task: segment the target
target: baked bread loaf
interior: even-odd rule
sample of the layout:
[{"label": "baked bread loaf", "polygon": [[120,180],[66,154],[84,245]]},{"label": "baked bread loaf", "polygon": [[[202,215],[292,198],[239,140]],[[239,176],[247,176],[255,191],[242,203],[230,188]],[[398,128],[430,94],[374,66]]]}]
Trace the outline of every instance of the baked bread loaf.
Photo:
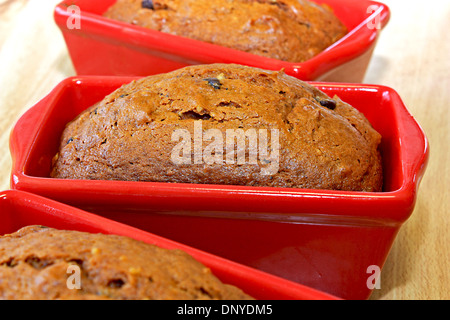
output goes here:
[{"label": "baked bread loaf", "polygon": [[[38,226],[27,226],[14,233],[0,237],[0,299],[29,300],[78,300],[119,299],[136,300],[140,299],[167,300],[254,299],[235,287],[224,284],[213,275],[210,270],[182,250],[168,250],[123,236],[98,234],[49,228]],[[76,273],[80,276],[77,283],[75,277]]]},{"label": "baked bread loaf", "polygon": [[302,62],[311,58],[319,53],[344,36],[347,32],[346,28],[329,7],[305,0],[239,0],[235,1],[223,0],[119,0],[104,13],[106,17],[171,34],[203,41],[271,58],[292,62]]},{"label": "baked bread loaf", "polygon": [[331,98],[316,88],[285,73],[232,64],[213,64],[186,67],[169,73],[150,76],[124,85],[69,123],[63,132],[59,152],[54,156],[51,177],[66,179],[118,180],[281,187],[362,191],[382,191],[382,168],[379,147],[381,138],[363,114],[337,97]]}]

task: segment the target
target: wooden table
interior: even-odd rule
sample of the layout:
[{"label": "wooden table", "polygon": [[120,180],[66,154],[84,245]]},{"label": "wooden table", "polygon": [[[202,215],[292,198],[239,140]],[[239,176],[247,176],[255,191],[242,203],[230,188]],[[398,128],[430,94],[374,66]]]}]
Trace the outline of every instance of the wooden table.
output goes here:
[{"label": "wooden table", "polygon": [[[449,177],[449,161],[450,47],[450,2],[446,0],[434,0],[432,10],[426,2],[415,0],[407,1],[383,0],[391,9],[392,17],[387,27],[383,30],[364,82],[387,85],[397,90],[413,115],[422,126],[430,141],[431,155],[427,171],[421,184],[415,209],[411,217],[404,225],[400,231],[381,274],[381,288],[374,291],[370,299],[450,299],[450,254]],[[60,32],[53,22],[52,9],[60,0],[0,0],[0,190],[9,189],[9,177],[11,165],[8,143],[10,130],[21,114],[39,100],[64,78],[75,74]]]}]

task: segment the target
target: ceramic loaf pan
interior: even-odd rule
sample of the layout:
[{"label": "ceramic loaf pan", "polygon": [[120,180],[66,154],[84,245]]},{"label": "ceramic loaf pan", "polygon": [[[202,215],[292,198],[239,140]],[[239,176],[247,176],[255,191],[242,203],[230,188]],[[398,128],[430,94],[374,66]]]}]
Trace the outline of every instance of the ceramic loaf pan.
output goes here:
[{"label": "ceramic loaf pan", "polygon": [[[313,0],[330,6],[349,31],[347,35],[313,58],[301,63],[292,63],[264,57],[204,42],[164,33],[105,18],[102,15],[116,0],[95,1],[87,0],[65,0],[55,8],[54,17],[63,35],[76,71],[78,75],[144,76],[171,71],[192,64],[203,64],[219,62],[243,64],[273,70],[285,69],[286,73],[304,80],[348,82],[362,82],[380,33],[389,21],[390,13],[388,6],[375,1],[361,0]],[[71,8],[77,8],[76,12]]]},{"label": "ceramic loaf pan", "polygon": [[10,143],[13,162],[11,188],[39,194],[172,239],[346,299],[364,299],[370,296],[371,288],[367,286],[368,268],[372,266],[382,267],[397,233],[413,211],[420,180],[424,173],[428,157],[428,142],[420,127],[409,113],[398,94],[391,88],[374,85],[310,82],[330,96],[335,94],[361,111],[382,136],[381,153],[383,158],[384,188],[382,192],[355,192],[282,188],[116,181],[61,180],[49,178],[52,158],[56,154],[64,126],[81,112],[133,78],[127,77],[79,76],[64,80],[48,95],[22,116],[13,130]]},{"label": "ceramic loaf pan", "polygon": [[86,232],[121,235],[169,249],[178,249],[183,250],[208,267],[223,282],[235,285],[259,300],[337,300],[338,298],[333,296],[281,278],[256,270],[202,251],[120,223],[56,202],[46,198],[20,191],[8,190],[0,194],[0,235],[12,233],[23,227],[30,225],[41,225],[66,230],[74,230]]}]

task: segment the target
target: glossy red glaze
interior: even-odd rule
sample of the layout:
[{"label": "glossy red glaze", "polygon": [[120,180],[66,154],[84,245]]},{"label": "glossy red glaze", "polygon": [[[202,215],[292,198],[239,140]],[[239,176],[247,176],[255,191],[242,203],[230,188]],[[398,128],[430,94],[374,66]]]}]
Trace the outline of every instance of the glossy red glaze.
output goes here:
[{"label": "glossy red glaze", "polygon": [[25,226],[32,225],[40,225],[67,230],[75,230],[94,233],[113,234],[129,237],[168,249],[179,249],[185,251],[209,268],[220,279],[224,282],[238,287],[259,300],[335,300],[339,298],[299,284],[262,272],[185,245],[158,236],[63,204],[46,198],[20,191],[10,190],[0,193],[0,235],[12,233]]},{"label": "glossy red glaze", "polygon": [[[89,0],[65,0],[55,8],[54,18],[62,32],[75,68],[78,75],[114,75],[143,76],[170,71],[191,64],[222,62],[244,64],[274,70],[285,69],[286,73],[304,80],[311,80],[349,82],[361,82],[363,78],[380,32],[388,22],[390,15],[388,7],[382,3],[366,0],[315,0],[315,2],[328,4],[350,31],[346,36],[313,58],[302,63],[292,63],[264,57],[204,42],[168,34],[104,18],[102,15],[116,0],[93,1]],[[73,28],[74,11],[66,9],[71,5],[76,5],[80,10],[80,28]]]},{"label": "glossy red glaze", "polygon": [[66,124],[82,111],[133,78],[90,76],[81,76],[64,80],[46,97],[24,114],[13,130],[10,144],[13,161],[11,182],[12,188],[31,192],[55,199],[236,261],[321,290],[346,299],[365,299],[372,293],[366,282],[369,276],[366,269],[371,265],[382,267],[398,230],[412,213],[420,180],[424,173],[428,157],[428,142],[420,127],[408,112],[398,94],[392,89],[385,86],[336,83],[311,83],[331,96],[336,94],[365,114],[383,137],[381,148],[384,170],[384,192],[353,192],[280,188],[117,181],[85,181],[50,179],[51,158],[56,154],[61,134]]}]

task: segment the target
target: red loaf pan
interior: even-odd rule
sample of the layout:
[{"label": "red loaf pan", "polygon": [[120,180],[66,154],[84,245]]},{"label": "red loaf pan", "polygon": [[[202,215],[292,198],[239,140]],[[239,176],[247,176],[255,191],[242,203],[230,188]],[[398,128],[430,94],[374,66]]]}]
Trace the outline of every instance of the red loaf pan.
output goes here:
[{"label": "red loaf pan", "polygon": [[[318,3],[325,3],[332,7],[335,13],[347,27],[349,34],[312,59],[301,63],[292,63],[264,57],[204,42],[159,32],[104,18],[102,15],[116,0],[93,1],[89,0],[65,0],[57,6],[54,14],[55,20],[62,32],[77,74],[89,75],[143,76],[171,71],[192,64],[221,62],[242,64],[274,70],[285,69],[286,73],[304,80],[347,82],[362,82],[380,32],[388,22],[390,15],[388,7],[380,2],[364,0],[313,0]],[[71,5],[79,7],[79,20],[77,15],[78,11],[73,11]]]},{"label": "red loaf pan", "polygon": [[125,77],[80,76],[64,80],[47,96],[24,114],[13,129],[10,144],[13,161],[11,181],[12,188],[36,193],[160,235],[323,291],[345,299],[367,299],[370,295],[372,286],[367,282],[372,268],[382,268],[397,232],[413,211],[419,182],[424,173],[428,157],[428,144],[424,133],[405,107],[397,93],[388,87],[372,85],[325,83],[311,83],[331,96],[335,94],[362,111],[383,137],[381,147],[384,170],[384,191],[379,193],[256,187],[116,181],[61,180],[49,178],[52,157],[56,154],[61,134],[66,124],[82,111],[100,100],[121,85],[135,78]]},{"label": "red loaf pan", "polygon": [[0,235],[12,233],[25,226],[32,225],[43,225],[59,229],[84,231],[94,233],[113,234],[125,236],[149,243],[168,249],[179,249],[188,253],[211,270],[223,282],[237,286],[258,300],[339,300],[333,296],[288,280],[271,275],[216,256],[205,252],[164,238],[75,208],[43,197],[25,192],[13,190],[9,190],[0,193]]}]

